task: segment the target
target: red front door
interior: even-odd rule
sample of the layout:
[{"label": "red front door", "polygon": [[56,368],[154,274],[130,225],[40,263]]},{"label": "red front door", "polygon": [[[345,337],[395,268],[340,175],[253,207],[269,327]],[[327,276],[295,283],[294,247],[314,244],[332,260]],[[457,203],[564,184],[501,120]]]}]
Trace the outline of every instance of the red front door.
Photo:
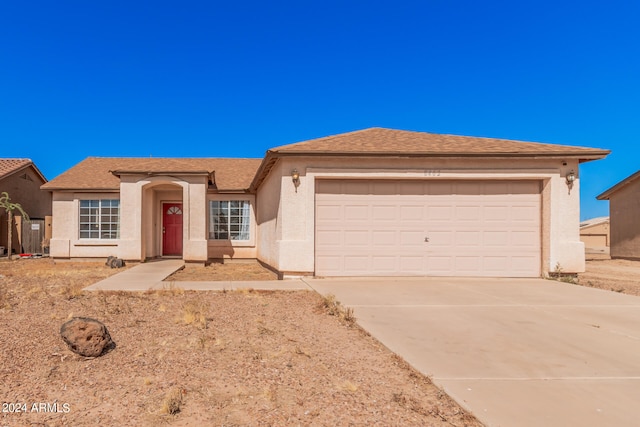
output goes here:
[{"label": "red front door", "polygon": [[182,255],[183,229],[183,212],[181,203],[163,203],[163,230],[163,255]]}]

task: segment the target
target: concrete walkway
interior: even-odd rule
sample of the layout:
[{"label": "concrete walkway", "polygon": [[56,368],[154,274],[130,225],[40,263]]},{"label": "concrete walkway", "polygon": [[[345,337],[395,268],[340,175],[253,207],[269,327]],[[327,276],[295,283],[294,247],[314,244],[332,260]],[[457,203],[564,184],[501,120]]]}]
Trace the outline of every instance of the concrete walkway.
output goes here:
[{"label": "concrete walkway", "polygon": [[424,374],[488,426],[582,426],[638,426],[640,422],[637,407],[640,400],[640,298],[576,285],[537,279],[406,278],[339,279],[305,279],[308,284],[321,294],[333,294],[344,305],[353,308],[357,321],[365,330]]},{"label": "concrete walkway", "polygon": [[173,288],[178,288],[186,290],[198,290],[202,291],[215,290],[254,289],[259,290],[310,290],[309,286],[301,280],[243,281],[163,281],[170,275],[184,267],[184,261],[180,259],[164,259],[142,263],[89,286],[83,289],[90,291],[138,291],[157,290]]}]

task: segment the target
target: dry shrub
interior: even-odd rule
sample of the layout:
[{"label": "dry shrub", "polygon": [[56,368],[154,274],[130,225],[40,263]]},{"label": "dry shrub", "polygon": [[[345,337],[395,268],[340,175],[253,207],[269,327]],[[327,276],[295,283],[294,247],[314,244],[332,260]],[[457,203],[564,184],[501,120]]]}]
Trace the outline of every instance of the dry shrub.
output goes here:
[{"label": "dry shrub", "polygon": [[174,388],[168,392],[163,401],[160,411],[161,413],[171,415],[175,415],[180,412],[182,404],[183,392],[182,388]]},{"label": "dry shrub", "polygon": [[345,380],[340,386],[341,389],[345,391],[350,392],[352,393],[357,391],[358,390],[358,386],[350,381],[349,380]]},{"label": "dry shrub", "polygon": [[342,322],[352,327],[356,320],[353,309],[345,307],[339,302],[333,294],[329,294],[323,297],[320,306],[329,315],[338,317]]},{"label": "dry shrub", "polygon": [[186,302],[183,308],[182,321],[186,324],[190,325],[191,324],[201,327],[203,329],[207,329],[207,319],[206,312],[207,306],[202,301],[198,300],[191,300]]}]

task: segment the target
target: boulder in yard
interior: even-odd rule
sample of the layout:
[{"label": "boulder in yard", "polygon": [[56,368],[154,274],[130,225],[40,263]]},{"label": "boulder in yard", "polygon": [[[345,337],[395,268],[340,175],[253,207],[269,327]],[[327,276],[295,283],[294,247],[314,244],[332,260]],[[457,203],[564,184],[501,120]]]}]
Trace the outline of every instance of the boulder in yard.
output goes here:
[{"label": "boulder in yard", "polygon": [[106,265],[112,268],[121,268],[125,266],[125,264],[124,260],[113,256],[109,256],[105,264]]},{"label": "boulder in yard", "polygon": [[113,342],[105,325],[101,322],[95,319],[80,317],[75,317],[61,325],[60,331],[61,337],[73,352],[86,357],[96,357],[101,355],[104,351],[112,346]]}]

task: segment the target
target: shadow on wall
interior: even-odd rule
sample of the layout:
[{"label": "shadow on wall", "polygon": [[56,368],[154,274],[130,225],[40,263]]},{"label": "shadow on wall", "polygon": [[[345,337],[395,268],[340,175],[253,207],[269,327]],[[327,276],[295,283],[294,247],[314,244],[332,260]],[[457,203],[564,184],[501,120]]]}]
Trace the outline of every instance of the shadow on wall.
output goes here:
[{"label": "shadow on wall", "polygon": [[230,241],[221,240],[215,242],[214,246],[209,246],[208,256],[209,260],[222,260],[226,258],[234,258],[235,250],[232,245]]}]

